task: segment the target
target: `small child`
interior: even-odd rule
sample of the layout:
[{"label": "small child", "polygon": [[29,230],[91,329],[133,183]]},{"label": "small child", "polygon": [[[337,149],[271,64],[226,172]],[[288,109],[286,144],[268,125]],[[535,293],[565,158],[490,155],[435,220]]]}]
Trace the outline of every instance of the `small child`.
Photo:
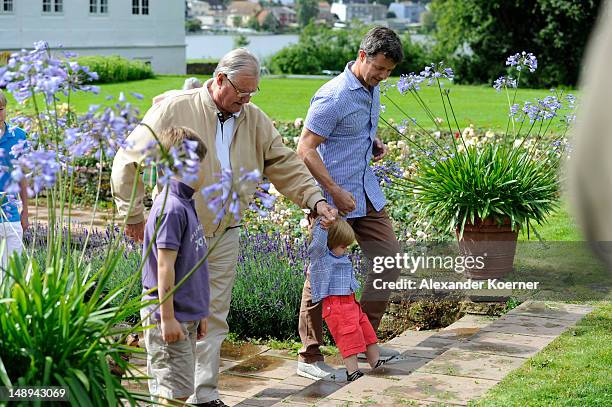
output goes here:
[{"label": "small child", "polygon": [[[26,139],[26,135],[25,131],[18,127],[9,126],[6,122],[7,98],[0,89],[0,92],[0,186],[0,246],[4,242],[4,248],[1,254],[1,267],[6,269],[9,257],[14,253],[21,253],[23,248],[23,234],[28,227],[28,199],[27,184],[25,179],[21,181],[19,194],[22,208],[20,213],[18,206],[18,202],[15,200],[16,196],[8,196],[7,190],[11,180],[11,172],[13,168],[12,160],[16,157],[11,154],[11,151],[14,146]],[[2,272],[0,269],[0,280],[2,277]]]},{"label": "small child", "polygon": [[355,236],[351,227],[344,219],[339,219],[325,230],[318,218],[313,225],[312,239],[308,249],[310,260],[310,267],[309,271],[313,304],[322,300],[322,314],[341,354],[347,370],[347,381],[353,381],[364,375],[359,369],[357,357],[359,353],[365,352],[368,362],[373,369],[385,363],[380,358],[376,334],[366,315],[362,312],[360,304],[355,299],[355,291],[360,287],[356,279],[352,264],[346,253],[348,246],[354,242]]},{"label": "small child", "polygon": [[[150,394],[162,398],[185,400],[193,393],[194,387],[196,340],[206,335],[209,308],[209,274],[205,261],[196,270],[152,315],[150,307],[141,311],[144,326],[154,326],[145,330],[145,342],[148,355],[147,366]],[[152,240],[152,248],[148,256],[143,252],[142,284],[145,291],[157,289],[143,299],[162,299],[206,256],[207,248],[202,226],[196,214],[193,197],[196,187],[177,177],[172,177],[169,182],[155,199],[146,223],[143,242],[145,250]],[[186,140],[197,141],[196,153],[200,161],[204,159],[206,148],[202,140],[190,129],[181,127],[168,129],[159,135],[160,144],[168,149],[172,146],[179,146]],[[155,236],[155,228],[160,217],[162,221]],[[166,190],[169,190],[166,200]]]}]

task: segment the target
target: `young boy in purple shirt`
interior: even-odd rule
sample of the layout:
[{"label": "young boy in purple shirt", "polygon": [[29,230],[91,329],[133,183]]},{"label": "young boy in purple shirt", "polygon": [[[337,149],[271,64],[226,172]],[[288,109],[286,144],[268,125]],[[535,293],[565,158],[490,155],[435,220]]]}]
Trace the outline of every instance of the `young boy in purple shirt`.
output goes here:
[{"label": "young boy in purple shirt", "polygon": [[[194,391],[194,383],[196,340],[206,335],[209,308],[209,286],[207,264],[201,260],[206,256],[207,248],[202,226],[198,219],[193,198],[196,187],[177,177],[172,177],[169,182],[155,199],[145,226],[142,281],[144,291],[154,290],[143,299],[147,300],[168,298],[152,313],[153,306],[141,312],[144,320],[143,326],[153,326],[145,331],[145,342],[148,355],[147,360],[150,393],[162,399],[186,400]],[[207,152],[203,142],[192,130],[182,127],[168,129],[159,135],[160,144],[167,150],[188,140],[197,142],[196,153],[201,162]],[[199,266],[173,294],[167,295],[195,266]],[[152,241],[152,249],[146,257],[146,249]],[[157,234],[154,233],[159,220],[160,224]]]}]

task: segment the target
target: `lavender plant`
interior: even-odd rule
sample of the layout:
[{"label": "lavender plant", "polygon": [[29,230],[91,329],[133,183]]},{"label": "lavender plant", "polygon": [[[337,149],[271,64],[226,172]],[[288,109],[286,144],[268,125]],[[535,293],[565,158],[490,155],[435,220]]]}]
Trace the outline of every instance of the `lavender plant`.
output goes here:
[{"label": "lavender plant", "polygon": [[[492,219],[498,223],[510,222],[514,230],[529,225],[533,221],[540,225],[549,213],[557,207],[559,198],[559,173],[560,161],[565,151],[565,136],[572,121],[575,97],[553,90],[550,96],[521,104],[515,102],[521,77],[526,71],[533,73],[537,68],[537,59],[533,54],[525,52],[509,56],[505,64],[510,74],[499,78],[493,85],[496,90],[506,92],[508,124],[504,133],[479,140],[471,133],[474,129],[462,130],[459,126],[448,85],[454,78],[453,70],[441,63],[428,65],[421,73],[402,76],[396,84],[386,89],[384,93],[387,101],[397,107],[406,117],[398,125],[382,118],[408,146],[410,153],[404,156],[403,168],[414,168],[399,175],[394,163],[380,166],[376,172],[390,187],[412,194],[422,217],[433,224],[461,234],[466,223],[475,224],[485,219]],[[402,95],[411,95],[432,122],[433,129],[412,119],[390,95],[395,89]],[[440,119],[419,93],[421,86],[437,86],[445,120]],[[442,128],[442,123],[446,123],[447,128]]]}]

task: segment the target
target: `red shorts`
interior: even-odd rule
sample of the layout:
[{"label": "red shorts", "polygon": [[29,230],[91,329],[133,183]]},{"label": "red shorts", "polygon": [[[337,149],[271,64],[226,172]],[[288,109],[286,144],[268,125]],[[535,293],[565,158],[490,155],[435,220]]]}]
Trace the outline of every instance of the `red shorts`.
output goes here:
[{"label": "red shorts", "polygon": [[323,316],[340,352],[344,358],[366,351],[366,347],[377,342],[376,334],[366,315],[362,312],[360,304],[355,299],[354,294],[351,295],[331,296],[324,298],[322,303],[323,309]]}]

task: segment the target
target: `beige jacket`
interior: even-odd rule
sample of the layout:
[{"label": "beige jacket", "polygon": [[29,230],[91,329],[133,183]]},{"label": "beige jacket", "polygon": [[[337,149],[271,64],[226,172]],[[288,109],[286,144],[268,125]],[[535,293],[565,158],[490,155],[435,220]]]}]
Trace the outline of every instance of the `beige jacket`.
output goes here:
[{"label": "beige jacket", "polygon": [[[269,118],[256,106],[251,103],[244,106],[235,123],[233,139],[230,149],[230,159],[235,178],[239,177],[239,170],[251,171],[257,169],[274,184],[277,190],[302,208],[313,208],[316,203],[324,198],[314,179],[302,161],[294,151],[284,145],[281,137]],[[142,122],[149,125],[158,134],[165,128],[172,126],[184,126],[192,129],[203,138],[208,150],[206,157],[202,163],[200,177],[204,187],[218,182],[221,166],[216,154],[215,143],[218,110],[205,85],[203,88],[183,91],[153,106],[145,115]],[[154,139],[150,131],[140,124],[128,137],[129,148],[119,150],[114,160],[111,178],[111,186],[120,216],[124,218],[130,206],[130,199],[138,166],[144,157],[142,152]],[[229,212],[218,225],[213,223],[216,214],[209,210],[201,193],[195,193],[196,211],[208,237],[220,234],[225,228],[237,224]],[[132,224],[144,221],[144,210],[142,202],[144,194],[143,182],[138,182],[136,198],[127,223]],[[255,185],[241,186],[241,212],[247,206],[254,193]]]}]

